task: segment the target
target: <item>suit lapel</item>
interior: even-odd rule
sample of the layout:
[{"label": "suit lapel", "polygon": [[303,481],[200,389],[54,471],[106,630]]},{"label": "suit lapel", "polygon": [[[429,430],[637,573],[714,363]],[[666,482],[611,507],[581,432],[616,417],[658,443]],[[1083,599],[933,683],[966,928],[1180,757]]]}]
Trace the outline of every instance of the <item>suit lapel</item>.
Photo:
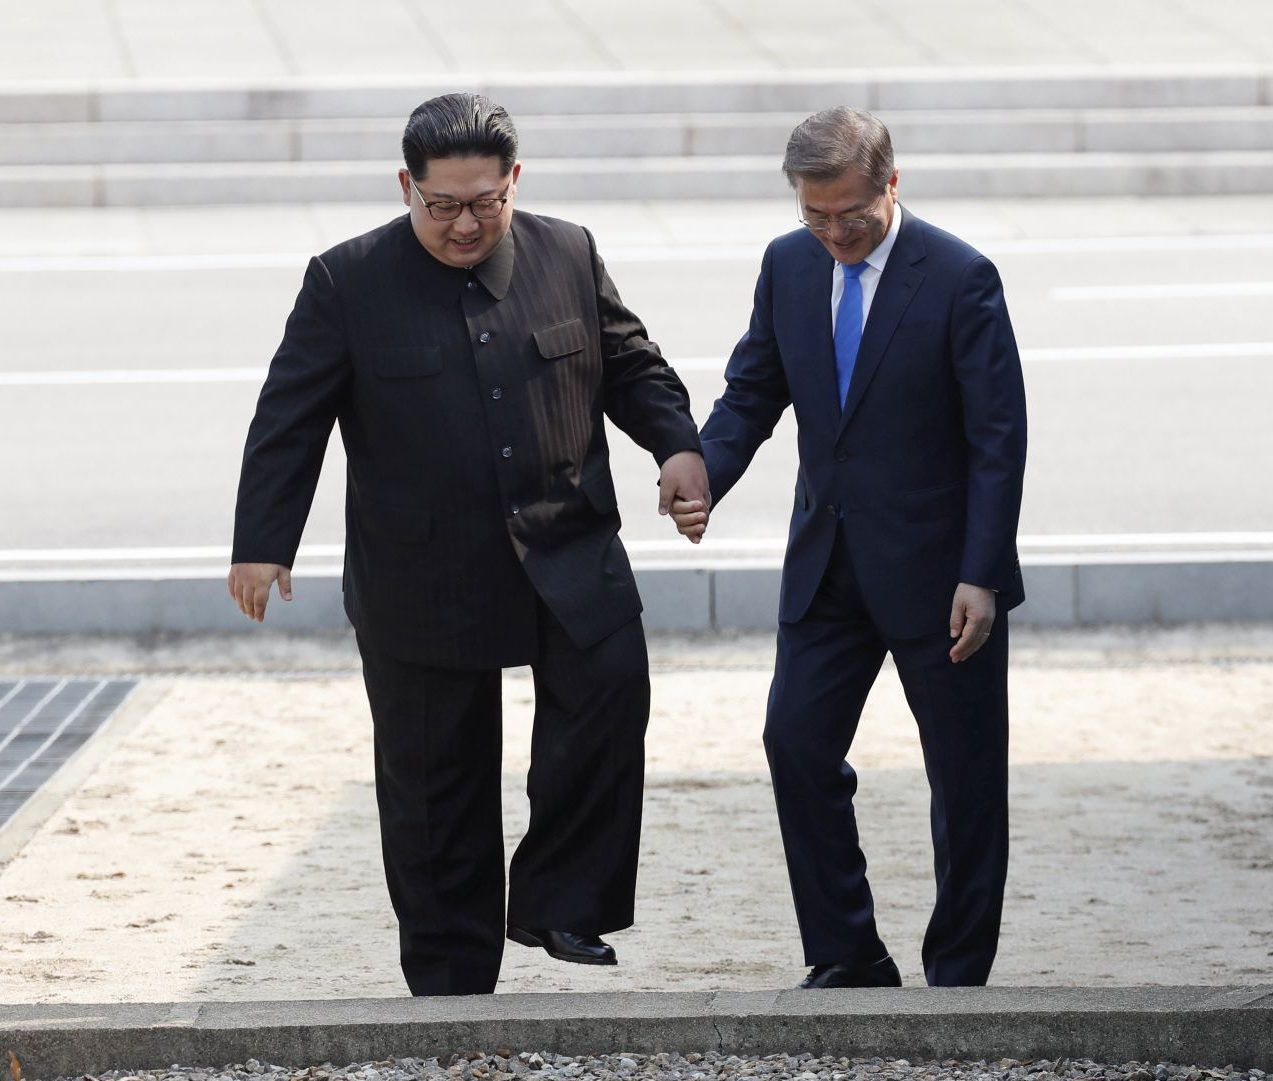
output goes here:
[{"label": "suit lapel", "polygon": [[812,265],[808,278],[800,276],[797,295],[803,310],[798,324],[809,329],[805,353],[807,360],[803,372],[811,386],[810,398],[818,403],[817,407],[828,428],[834,430],[840,422],[837,378],[830,305],[835,260],[815,238],[809,235],[809,258]]},{"label": "suit lapel", "polygon": [[[882,361],[898,325],[924,278],[923,272],[915,265],[923,260],[925,253],[919,222],[908,213],[904,213],[898,235],[876,289],[861,340],[845,404],[839,420],[839,433],[843,433],[864,396],[871,380]],[[834,355],[832,347],[832,368],[834,372]]]}]

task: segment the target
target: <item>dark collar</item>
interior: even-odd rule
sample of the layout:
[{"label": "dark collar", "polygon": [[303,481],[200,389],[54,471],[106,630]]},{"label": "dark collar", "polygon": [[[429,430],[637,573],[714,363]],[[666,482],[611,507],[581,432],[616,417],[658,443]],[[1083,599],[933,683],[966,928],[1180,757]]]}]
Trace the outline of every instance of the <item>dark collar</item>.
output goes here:
[{"label": "dark collar", "polygon": [[514,241],[512,227],[489,257],[469,270],[445,264],[436,259],[420,244],[411,227],[409,215],[403,215],[397,220],[404,252],[403,257],[414,273],[423,275],[423,284],[429,295],[441,301],[458,297],[468,276],[472,274],[496,300],[503,300],[510,288],[514,262]]},{"label": "dark collar", "polygon": [[503,300],[510,287],[515,258],[514,230],[511,225],[501,242],[486,259],[472,268],[472,273],[496,300]]}]

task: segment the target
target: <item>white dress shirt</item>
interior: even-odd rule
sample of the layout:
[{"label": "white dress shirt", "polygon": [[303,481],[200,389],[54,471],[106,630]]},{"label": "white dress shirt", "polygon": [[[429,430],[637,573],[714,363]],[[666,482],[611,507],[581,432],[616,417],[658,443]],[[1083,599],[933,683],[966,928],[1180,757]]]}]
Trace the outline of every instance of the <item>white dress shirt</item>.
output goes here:
[{"label": "white dress shirt", "polygon": [[[867,266],[859,276],[862,294],[862,322],[865,327],[877,285],[901,226],[902,208],[896,202],[890,226],[882,241],[866,258]],[[837,261],[833,270],[831,301],[832,333],[833,337],[837,320],[838,310],[844,291],[844,276],[843,265]]]}]

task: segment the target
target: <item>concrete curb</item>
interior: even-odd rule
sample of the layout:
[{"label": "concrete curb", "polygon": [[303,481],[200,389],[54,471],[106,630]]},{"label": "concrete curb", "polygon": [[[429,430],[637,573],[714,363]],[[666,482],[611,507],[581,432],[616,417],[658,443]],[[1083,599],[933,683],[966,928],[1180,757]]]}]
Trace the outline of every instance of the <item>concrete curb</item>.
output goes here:
[{"label": "concrete curb", "polygon": [[64,84],[8,84],[0,93],[0,123],[172,119],[239,119],[404,116],[425,97],[458,89],[480,90],[506,106],[514,115],[599,113],[807,111],[831,101],[846,101],[870,109],[1129,108],[1195,106],[1253,106],[1273,104],[1273,72],[1265,65],[1071,66],[847,69],[799,72],[589,72],[499,76],[456,72],[441,79],[109,80]]},{"label": "concrete curb", "polygon": [[[0,165],[0,208],[294,204],[300,190],[307,202],[393,203],[397,198],[394,161],[246,161],[242,162],[73,165]],[[1273,152],[1262,150],[1120,153],[909,154],[905,160],[908,194],[924,198],[977,198],[1173,196],[1264,193],[1273,190]],[[542,200],[590,199],[602,190],[612,200],[780,199],[787,187],[772,156],[546,158],[538,161],[526,189]]]},{"label": "concrete curb", "polygon": [[[1013,623],[1044,627],[1069,627],[1116,623],[1133,625],[1273,620],[1273,553],[1255,551],[1230,553],[1222,557],[1143,558],[1132,563],[1111,557],[1022,559],[1028,601],[1013,613]],[[214,569],[178,568],[168,575],[149,577],[139,571],[97,576],[92,572],[22,578],[21,572],[0,580],[0,634],[120,633],[137,634],[251,630],[227,598],[223,565]],[[781,571],[777,560],[635,564],[647,629],[660,631],[769,630],[776,624]],[[270,626],[282,631],[311,632],[346,628],[338,568],[298,569],[295,578],[296,603],[270,605]]]},{"label": "concrete curb", "polygon": [[155,1004],[0,1006],[0,1047],[14,1051],[31,1081],[120,1069],[164,1068],[171,1064],[216,1066],[256,1059],[279,1065],[340,1064],[393,1057],[430,1057],[468,1050],[501,1048],[571,1054],[715,1051],[749,1056],[785,1052],[920,1059],[1085,1058],[1108,1062],[1165,1060],[1198,1065],[1273,1068],[1273,986],[1156,988],[988,988],[688,993],[523,994],[465,998]]},{"label": "concrete curb", "polygon": [[[130,165],[235,162],[376,162],[378,168],[401,137],[402,118],[179,121],[112,121],[53,124],[0,124],[0,166]],[[1273,108],[1256,106],[1198,108],[893,111],[881,114],[906,159],[925,154],[966,155],[1035,153],[1066,154],[1099,152],[1114,154],[1257,151],[1273,146]],[[559,158],[727,157],[752,155],[765,148],[777,154],[804,112],[700,113],[531,116],[517,122],[522,159],[535,162]]]}]

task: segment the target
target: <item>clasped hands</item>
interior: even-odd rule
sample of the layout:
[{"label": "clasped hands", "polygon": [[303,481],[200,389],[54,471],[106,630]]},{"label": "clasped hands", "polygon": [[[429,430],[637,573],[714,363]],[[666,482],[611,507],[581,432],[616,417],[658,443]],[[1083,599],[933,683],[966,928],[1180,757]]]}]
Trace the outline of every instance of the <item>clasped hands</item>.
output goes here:
[{"label": "clasped hands", "polygon": [[711,502],[708,479],[704,461],[701,455],[693,451],[682,451],[671,456],[662,465],[659,481],[659,514],[671,516],[679,532],[695,544],[699,543],[706,528]]},{"label": "clasped hands", "polygon": [[[953,596],[949,624],[949,633],[953,643],[948,655],[953,663],[961,663],[981,649],[989,638],[996,614],[996,597],[993,590],[968,583],[959,583]],[[660,513],[670,513],[679,532],[693,543],[699,543],[707,527],[710,516],[711,498],[705,486],[701,494],[689,489],[677,491],[665,510],[667,487],[661,482]]]}]

